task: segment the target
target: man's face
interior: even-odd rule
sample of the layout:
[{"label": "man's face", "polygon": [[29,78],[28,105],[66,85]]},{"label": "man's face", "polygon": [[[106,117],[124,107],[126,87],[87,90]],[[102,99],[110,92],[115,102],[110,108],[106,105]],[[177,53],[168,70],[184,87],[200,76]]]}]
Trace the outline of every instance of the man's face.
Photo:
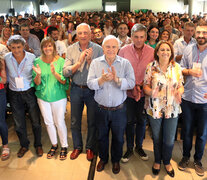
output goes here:
[{"label": "man's face", "polygon": [[193,36],[195,32],[195,28],[194,27],[186,26],[184,30],[184,37],[189,38],[189,39]]},{"label": "man's face", "polygon": [[50,20],[51,26],[56,26],[56,24],[57,22],[55,18],[51,18]]},{"label": "man's face", "polygon": [[136,31],[138,32],[134,32],[131,38],[132,38],[132,40],[136,48],[138,48],[138,49],[143,47],[145,42],[147,38],[145,31]]},{"label": "man's face", "polygon": [[119,48],[117,40],[113,39],[110,39],[106,41],[105,42],[102,46],[103,50],[104,55],[105,53],[106,60],[114,60],[116,56],[119,49]]},{"label": "man's face", "polygon": [[93,31],[95,39],[97,39],[98,40],[103,38],[103,31],[102,33],[101,29],[97,28],[95,29],[93,30],[95,31]]},{"label": "man's face", "polygon": [[39,31],[40,27],[40,23],[36,22],[34,25],[34,29],[35,31]]},{"label": "man's face", "polygon": [[56,19],[57,23],[61,23],[61,16],[57,15],[59,16],[56,16]]},{"label": "man's face", "polygon": [[197,26],[195,35],[198,45],[206,45],[207,41],[207,26]]},{"label": "man's face", "polygon": [[51,34],[52,39],[55,41],[59,40],[58,39],[59,33],[58,31],[52,31]]},{"label": "man's face", "polygon": [[117,31],[118,35],[122,37],[126,37],[129,31],[128,26],[125,24],[121,24],[117,29]]},{"label": "man's face", "polygon": [[21,30],[19,31],[22,37],[24,38],[28,38],[30,33],[29,28],[30,27],[21,27]]},{"label": "man's face", "polygon": [[9,46],[12,53],[15,58],[22,57],[24,53],[24,47],[22,43],[19,43],[15,44],[17,43],[13,43]]},{"label": "man's face", "polygon": [[79,41],[80,44],[85,44],[89,43],[91,37],[91,33],[89,27],[86,25],[82,25],[78,27],[77,30],[77,37]]}]

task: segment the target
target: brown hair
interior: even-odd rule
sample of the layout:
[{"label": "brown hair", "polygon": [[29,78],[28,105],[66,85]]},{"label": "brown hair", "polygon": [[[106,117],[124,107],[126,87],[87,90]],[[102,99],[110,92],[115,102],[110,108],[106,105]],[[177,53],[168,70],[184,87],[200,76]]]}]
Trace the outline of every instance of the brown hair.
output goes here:
[{"label": "brown hair", "polygon": [[48,37],[44,38],[41,42],[40,49],[41,47],[41,52],[43,56],[46,56],[43,50],[43,47],[49,44],[50,43],[51,43],[54,49],[53,56],[56,56],[57,54],[56,46],[54,41],[51,37]]},{"label": "brown hair", "polygon": [[174,51],[173,47],[171,43],[167,41],[162,40],[160,41],[159,41],[155,48],[154,53],[154,59],[159,62],[159,58],[157,54],[159,49],[161,48],[159,47],[163,44],[166,44],[170,47],[171,51],[171,55],[169,61],[170,63],[170,61],[174,62]]},{"label": "brown hair", "polygon": [[168,32],[169,35],[168,40],[169,42],[170,38],[170,32],[168,30],[164,30],[160,33],[159,40],[161,39],[162,35],[164,32]]}]

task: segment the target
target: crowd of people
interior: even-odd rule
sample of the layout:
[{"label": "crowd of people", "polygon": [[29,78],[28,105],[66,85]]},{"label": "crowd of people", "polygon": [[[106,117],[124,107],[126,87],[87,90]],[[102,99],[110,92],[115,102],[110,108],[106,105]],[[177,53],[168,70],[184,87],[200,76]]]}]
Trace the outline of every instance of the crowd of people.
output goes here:
[{"label": "crowd of people", "polygon": [[[160,12],[156,14],[151,11],[144,13],[140,11],[136,13],[128,12],[107,13],[103,12],[85,12],[72,14],[66,12],[47,15],[41,14],[36,17],[27,14],[15,16],[0,17],[0,133],[2,140],[2,149],[1,160],[8,160],[10,153],[8,142],[8,129],[5,115],[7,100],[10,104],[16,131],[20,144],[20,148],[16,155],[21,159],[29,149],[30,142],[27,135],[25,114],[28,112],[34,136],[34,146],[38,157],[44,155],[41,140],[41,113],[52,145],[47,154],[47,158],[51,159],[58,152],[58,134],[61,148],[59,158],[63,160],[67,159],[68,150],[67,129],[65,117],[67,101],[69,98],[71,106],[71,128],[73,144],[73,150],[70,156],[71,160],[77,159],[84,149],[81,130],[83,107],[87,107],[87,135],[85,148],[87,161],[92,161],[95,153],[99,154],[100,160],[97,165],[97,171],[102,172],[109,159],[109,132],[111,131],[111,152],[112,171],[115,175],[120,172],[120,162],[127,163],[135,151],[143,161],[147,161],[149,157],[144,150],[143,145],[147,121],[151,127],[154,151],[154,161],[152,165],[152,174],[159,175],[162,161],[168,175],[174,177],[175,173],[171,163],[173,149],[178,122],[181,118],[183,145],[183,156],[178,164],[178,169],[184,171],[187,167],[190,160],[194,130],[196,134],[194,161],[195,172],[200,176],[204,176],[204,169],[201,162],[207,138],[207,26],[206,17],[194,16],[190,18],[188,14],[164,13]],[[126,135],[126,141],[127,151],[123,153],[124,135]],[[98,143],[98,152],[96,152],[96,143]]]}]

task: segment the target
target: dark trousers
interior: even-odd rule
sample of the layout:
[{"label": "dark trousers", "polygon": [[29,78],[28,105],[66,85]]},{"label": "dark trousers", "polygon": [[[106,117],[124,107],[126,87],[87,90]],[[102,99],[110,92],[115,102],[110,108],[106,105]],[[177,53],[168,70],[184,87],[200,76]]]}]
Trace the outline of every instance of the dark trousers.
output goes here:
[{"label": "dark trousers", "polygon": [[119,162],[122,156],[124,140],[124,133],[126,126],[127,121],[126,112],[126,107],[125,105],[120,109],[113,111],[106,110],[101,108],[97,105],[96,110],[96,125],[98,132],[98,139],[99,155],[100,159],[106,163],[108,162],[109,154],[109,131],[111,130],[112,135],[111,152],[111,159],[112,163]]},{"label": "dark trousers", "polygon": [[193,135],[195,127],[196,127],[196,138],[195,149],[194,160],[200,161],[202,158],[207,138],[207,104],[198,104],[187,101],[183,99],[181,104],[182,110],[183,119],[182,124],[183,145],[183,156],[188,157],[190,157],[190,152],[192,148],[192,145]]},{"label": "dark trousers", "polygon": [[155,163],[161,164],[162,159],[165,166],[166,165],[170,164],[170,160],[171,160],[174,143],[175,135],[177,127],[178,117],[174,118],[167,118],[169,119],[164,118],[154,119],[152,116],[148,115],[148,119],[149,119],[152,131],[153,139],[154,155],[155,159]]},{"label": "dark trousers", "polygon": [[15,124],[15,129],[20,142],[20,146],[28,148],[30,142],[29,141],[27,136],[27,132],[25,115],[26,111],[29,113],[30,121],[31,119],[32,128],[34,136],[34,145],[35,147],[42,146],[41,141],[41,132],[40,113],[39,108],[38,106],[36,97],[34,92],[35,92],[34,88],[30,88],[29,90],[20,92],[9,90],[9,97],[12,110],[13,117]]},{"label": "dark trousers", "polygon": [[0,92],[0,133],[2,140],[2,144],[4,145],[8,144],[8,127],[5,119],[6,107],[7,103],[6,98],[6,94],[5,89],[1,89]]},{"label": "dark trousers", "polygon": [[87,121],[88,129],[87,134],[86,149],[89,149],[94,150],[96,141],[96,136],[95,117],[95,108],[94,91],[90,90],[91,89],[85,88],[83,89],[77,86],[72,83],[71,92],[70,91],[71,105],[71,127],[73,143],[74,149],[82,149],[83,147],[82,137],[81,130],[82,115],[83,109],[85,104],[87,108]]},{"label": "dark trousers", "polygon": [[141,148],[142,146],[143,140],[145,136],[145,132],[146,124],[147,121],[143,113],[144,107],[144,97],[143,97],[137,102],[133,99],[128,97],[126,101],[127,109],[127,118],[126,135],[127,145],[127,149],[133,149],[134,145],[134,136],[136,135],[135,143],[137,148]]}]

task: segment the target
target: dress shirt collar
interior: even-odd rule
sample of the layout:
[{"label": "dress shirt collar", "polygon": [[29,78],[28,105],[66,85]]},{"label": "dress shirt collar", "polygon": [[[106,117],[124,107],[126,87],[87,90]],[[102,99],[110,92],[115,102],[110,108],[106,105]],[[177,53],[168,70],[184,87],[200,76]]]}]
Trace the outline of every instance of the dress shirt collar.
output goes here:
[{"label": "dress shirt collar", "polygon": [[[93,45],[91,41],[89,41],[87,48],[87,49],[92,47]],[[77,42],[77,46],[79,47],[80,52],[82,52],[82,50],[80,46],[80,44],[81,43]]]},{"label": "dress shirt collar", "polygon": [[[121,62],[121,61],[120,57],[116,55],[116,57],[113,63],[113,64],[117,62]],[[105,61],[108,65],[108,62],[106,60],[105,55],[101,56],[103,57],[99,57],[101,58],[100,61]]]},{"label": "dress shirt collar", "polygon": [[[25,55],[22,60],[21,62],[25,60],[26,59],[28,59],[28,53],[24,50]],[[16,59],[13,55],[13,53],[11,53],[9,58],[16,61]]]},{"label": "dress shirt collar", "polygon": [[[134,43],[130,44],[130,46],[131,46],[134,53],[137,53],[137,51],[136,51]],[[144,45],[141,51],[142,51],[142,55],[143,53],[143,51],[144,53],[147,47],[147,45],[145,43]]]}]

